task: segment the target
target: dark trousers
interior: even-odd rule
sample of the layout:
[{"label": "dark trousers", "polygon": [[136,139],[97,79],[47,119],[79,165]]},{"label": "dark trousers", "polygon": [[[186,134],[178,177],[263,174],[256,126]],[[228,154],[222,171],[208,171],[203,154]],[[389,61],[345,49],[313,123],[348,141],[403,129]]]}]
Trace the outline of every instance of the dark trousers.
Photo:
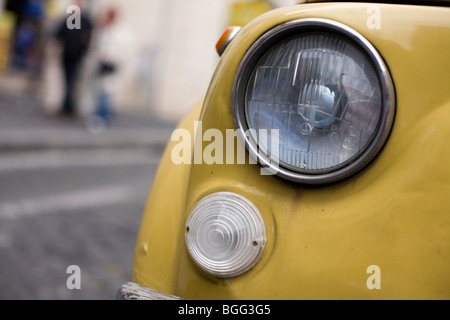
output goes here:
[{"label": "dark trousers", "polygon": [[75,105],[75,92],[77,83],[78,75],[81,63],[81,59],[64,59],[63,64],[65,79],[65,95],[63,104],[62,108],[62,112],[68,114],[74,114],[76,106]]}]

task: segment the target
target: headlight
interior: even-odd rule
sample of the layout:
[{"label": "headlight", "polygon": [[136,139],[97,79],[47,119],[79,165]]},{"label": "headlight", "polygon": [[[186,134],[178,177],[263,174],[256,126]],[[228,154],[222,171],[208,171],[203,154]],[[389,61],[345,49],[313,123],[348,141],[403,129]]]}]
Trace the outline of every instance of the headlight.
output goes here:
[{"label": "headlight", "polygon": [[[235,80],[233,94],[233,112],[236,124],[251,155],[255,156],[261,165],[271,168],[276,174],[293,181],[308,183],[322,183],[340,180],[358,171],[373,159],[385,143],[392,127],[395,110],[393,85],[386,66],[375,48],[361,35],[345,25],[324,19],[302,19],[279,25],[265,34],[248,50],[239,67]],[[260,131],[269,132],[277,129],[278,143],[259,135]]]},{"label": "headlight", "polygon": [[218,277],[233,277],[241,274],[249,270],[258,262],[266,243],[266,233],[264,221],[257,208],[247,199],[240,195],[229,192],[217,192],[202,198],[193,208],[186,223],[185,238],[187,248],[194,262],[205,272]]}]

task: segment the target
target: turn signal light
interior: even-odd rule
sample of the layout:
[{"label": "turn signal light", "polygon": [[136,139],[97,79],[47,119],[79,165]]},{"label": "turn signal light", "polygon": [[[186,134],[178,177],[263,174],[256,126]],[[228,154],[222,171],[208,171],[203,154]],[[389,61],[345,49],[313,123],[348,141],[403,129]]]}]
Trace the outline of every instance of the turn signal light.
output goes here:
[{"label": "turn signal light", "polygon": [[241,27],[235,26],[229,26],[224,32],[216,44],[216,50],[219,56],[221,56],[226,48],[232,40],[241,29]]}]

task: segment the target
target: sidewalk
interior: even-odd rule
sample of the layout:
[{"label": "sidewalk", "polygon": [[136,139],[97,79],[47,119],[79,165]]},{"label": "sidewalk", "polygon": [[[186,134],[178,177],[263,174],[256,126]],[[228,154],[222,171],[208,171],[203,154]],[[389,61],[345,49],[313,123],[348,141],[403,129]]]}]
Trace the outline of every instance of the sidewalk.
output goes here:
[{"label": "sidewalk", "polygon": [[169,139],[175,124],[160,122],[146,115],[128,114],[120,113],[105,131],[95,134],[89,131],[86,123],[79,119],[61,118],[45,114],[34,99],[30,96],[17,96],[0,91],[0,152],[13,151],[63,148],[120,148],[143,147],[164,147]]}]

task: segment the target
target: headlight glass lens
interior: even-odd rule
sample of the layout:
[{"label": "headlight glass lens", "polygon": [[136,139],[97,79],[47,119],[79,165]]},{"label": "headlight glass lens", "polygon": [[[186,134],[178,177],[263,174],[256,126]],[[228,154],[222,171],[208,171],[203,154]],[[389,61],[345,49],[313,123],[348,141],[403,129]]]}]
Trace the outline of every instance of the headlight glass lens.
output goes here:
[{"label": "headlight glass lens", "polygon": [[[272,45],[251,50],[244,62],[250,64],[252,68],[241,68],[239,87],[235,89],[239,95],[233,106],[238,117],[239,126],[244,129],[251,128],[252,138],[260,150],[269,155],[276,155],[282,172],[289,172],[288,176],[301,181],[310,182],[327,180],[323,175],[338,171],[351,164],[365,154],[364,162],[368,161],[381,147],[386,138],[392,122],[393,112],[390,100],[392,94],[384,81],[387,77],[384,66],[378,66],[382,59],[370,55],[363,45],[371,45],[364,41],[359,43],[345,36],[345,32],[336,32],[336,25],[329,32],[322,22],[317,30],[310,26],[304,31],[294,32],[290,31],[287,36],[282,37],[282,27],[277,41]],[[260,139],[258,132],[278,129],[278,144],[270,144],[267,139]],[[335,175],[328,175],[329,180],[337,179]]]},{"label": "headlight glass lens", "polygon": [[202,198],[193,208],[186,223],[185,238],[187,248],[194,262],[205,272],[218,277],[234,277],[247,271],[257,263],[264,249],[266,241],[266,234],[264,221],[257,208],[247,199],[240,195],[229,192],[217,192]]}]

